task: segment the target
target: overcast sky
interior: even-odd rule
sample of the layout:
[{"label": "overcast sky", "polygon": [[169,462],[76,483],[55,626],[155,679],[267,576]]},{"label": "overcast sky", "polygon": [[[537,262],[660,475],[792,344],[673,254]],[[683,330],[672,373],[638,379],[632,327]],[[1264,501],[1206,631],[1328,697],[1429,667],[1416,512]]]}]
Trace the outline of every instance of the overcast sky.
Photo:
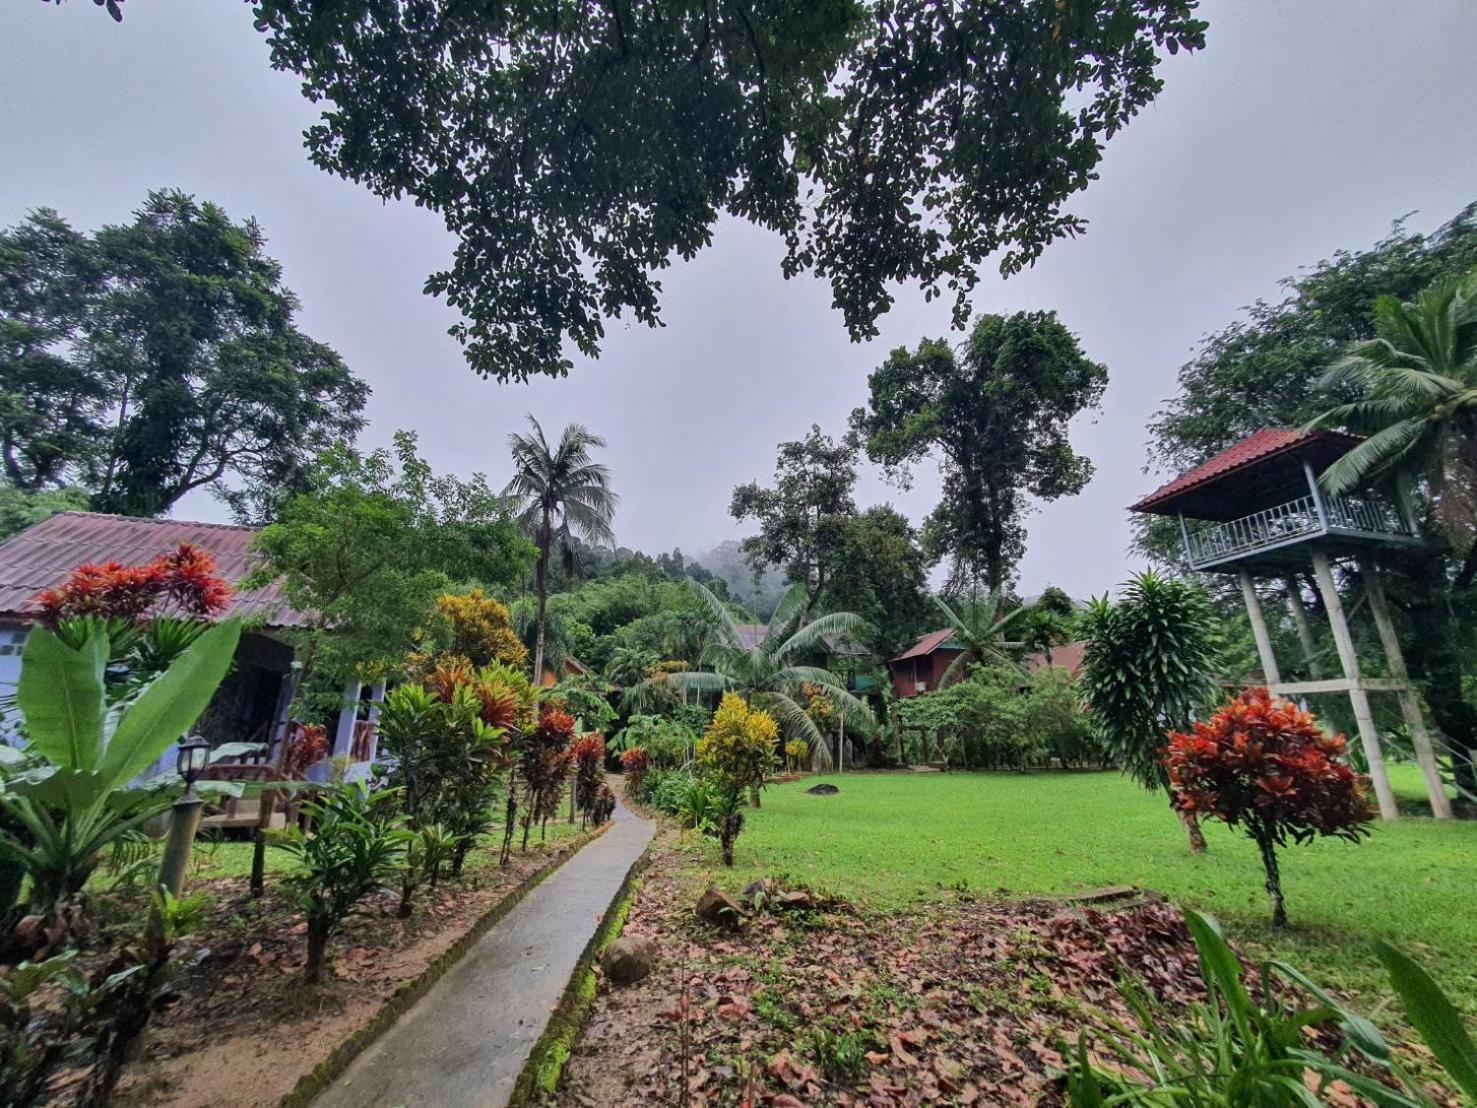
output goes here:
[{"label": "overcast sky", "polygon": [[[613,324],[598,362],[577,357],[569,378],[502,387],[473,376],[446,330],[453,314],[421,291],[425,277],[448,261],[454,244],[435,216],[406,203],[389,205],[309,165],[300,132],[316,118],[292,77],[271,71],[247,5],[233,0],[128,0],[121,26],[85,0],[0,3],[0,225],[15,224],[32,206],[51,205],[81,229],[127,219],[149,188],[176,187],[222,204],[233,218],[257,217],[301,302],[303,330],[336,348],[373,389],[366,444],[384,444],[396,428],[414,428],[435,468],[506,479],[505,436],[531,411],[550,429],[578,419],[604,436],[622,503],[616,530],[621,543],[653,552],[677,546],[690,553],[744,533],[726,514],[733,485],[771,476],[776,443],[801,436],[813,421],[834,434],[866,396],[866,376],[893,347],[949,332],[949,306],[903,291],[873,343],[850,344],[823,283],[780,276],[781,242],[745,224],[724,223],[709,250],[663,275],[665,329]],[[1110,144],[1098,181],[1072,205],[1091,225],[1083,238],[1058,244],[1027,274],[981,283],[976,310],[1054,309],[1111,376],[1103,411],[1074,429],[1074,442],[1097,462],[1097,478],[1081,496],[1046,506],[1033,517],[1020,585],[1028,594],[1051,582],[1080,597],[1114,586],[1131,570],[1125,505],[1160,482],[1145,472],[1145,420],[1174,389],[1174,375],[1201,336],[1226,324],[1252,299],[1277,295],[1276,280],[1341,248],[1372,244],[1405,212],[1419,230],[1435,227],[1477,195],[1477,83],[1470,79],[1470,45],[1477,40],[1477,4],[1469,0],[1211,0],[1207,50],[1167,62],[1163,95]],[[863,505],[890,500],[918,523],[932,507],[938,484],[931,473],[901,494],[868,467],[858,490]],[[208,496],[180,506],[185,517],[226,518]]]}]

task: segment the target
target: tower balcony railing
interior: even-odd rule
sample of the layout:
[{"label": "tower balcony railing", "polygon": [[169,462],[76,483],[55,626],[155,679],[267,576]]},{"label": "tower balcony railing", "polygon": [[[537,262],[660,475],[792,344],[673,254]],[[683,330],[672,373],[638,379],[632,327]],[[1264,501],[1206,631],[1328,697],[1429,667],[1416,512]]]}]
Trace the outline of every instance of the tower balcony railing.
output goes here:
[{"label": "tower balcony railing", "polygon": [[1324,535],[1354,536],[1375,539],[1412,540],[1415,534],[1400,513],[1389,503],[1366,496],[1315,497],[1310,494],[1227,522],[1212,524],[1184,533],[1190,565],[1195,568],[1228,561]]}]

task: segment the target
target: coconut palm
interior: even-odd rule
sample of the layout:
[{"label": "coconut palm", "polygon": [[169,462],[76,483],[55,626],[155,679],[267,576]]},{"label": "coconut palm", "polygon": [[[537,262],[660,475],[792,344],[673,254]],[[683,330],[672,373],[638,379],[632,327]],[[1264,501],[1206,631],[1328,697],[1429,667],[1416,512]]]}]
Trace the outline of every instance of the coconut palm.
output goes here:
[{"label": "coconut palm", "polygon": [[[1343,494],[1376,477],[1401,471],[1427,479],[1436,516],[1454,537],[1472,535],[1477,484],[1477,271],[1463,278],[1437,281],[1408,304],[1390,296],[1379,297],[1375,306],[1375,338],[1355,343],[1319,380],[1321,390],[1356,397],[1321,414],[1308,427],[1339,426],[1368,437],[1325,470],[1320,480],[1331,493]],[[1465,567],[1464,576],[1470,580],[1473,567]]]},{"label": "coconut palm", "polygon": [[536,573],[537,629],[533,665],[534,681],[542,678],[546,629],[549,564],[556,551],[570,573],[578,569],[574,535],[588,542],[614,543],[611,525],[618,498],[611,488],[608,468],[592,460],[591,450],[605,447],[605,441],[577,422],[566,426],[556,448],[551,448],[538,421],[529,415],[530,434],[511,433],[508,440],[515,472],[506,492],[514,501],[520,525],[539,550]]},{"label": "coconut palm", "polygon": [[936,594],[932,598],[951,625],[954,639],[963,644],[964,649],[950,664],[938,682],[941,687],[963,680],[971,666],[1002,664],[1012,666],[1018,665],[1010,652],[1024,650],[1025,642],[1005,640],[1005,630],[1032,609],[1023,605],[1001,616],[1004,601],[1001,590],[993,589],[984,601],[974,600],[961,614]]},{"label": "coconut palm", "polygon": [[857,631],[865,622],[855,613],[837,612],[822,615],[796,628],[810,601],[803,585],[791,586],[772,616],[762,639],[756,645],[747,645],[726,605],[704,586],[689,579],[689,583],[713,617],[712,636],[700,659],[706,671],[673,673],[664,678],[681,691],[732,691],[774,715],[788,736],[806,741],[815,764],[822,769],[831,769],[832,759],[826,739],[798,699],[806,683],[823,687],[828,698],[862,729],[870,730],[875,724],[870,708],[846,690],[843,680],[824,668],[803,663],[803,657],[823,647],[827,637]]}]

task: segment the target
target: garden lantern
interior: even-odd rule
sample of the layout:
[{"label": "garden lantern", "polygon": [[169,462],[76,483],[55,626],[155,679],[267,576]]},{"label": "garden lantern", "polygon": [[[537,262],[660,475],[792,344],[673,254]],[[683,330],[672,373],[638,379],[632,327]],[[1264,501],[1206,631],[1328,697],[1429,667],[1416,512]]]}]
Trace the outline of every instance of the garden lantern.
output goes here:
[{"label": "garden lantern", "polygon": [[178,745],[176,766],[178,774],[185,780],[187,787],[187,794],[193,792],[194,785],[208,764],[211,747],[207,740],[198,735],[191,735]]},{"label": "garden lantern", "polygon": [[176,770],[186,783],[185,791],[173,804],[168,835],[161,861],[158,883],[176,897],[180,894],[190,854],[202,814],[202,803],[195,790],[196,783],[208,765],[211,747],[208,741],[198,734],[187,737],[177,745]]}]

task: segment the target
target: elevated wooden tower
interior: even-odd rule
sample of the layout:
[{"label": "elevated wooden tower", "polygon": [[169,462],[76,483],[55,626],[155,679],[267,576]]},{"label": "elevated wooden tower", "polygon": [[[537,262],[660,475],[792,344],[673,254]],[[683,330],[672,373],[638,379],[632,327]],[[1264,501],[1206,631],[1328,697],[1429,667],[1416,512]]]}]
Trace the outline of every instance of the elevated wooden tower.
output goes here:
[{"label": "elevated wooden tower", "polygon": [[[1273,692],[1282,695],[1347,692],[1383,819],[1396,819],[1398,814],[1367,696],[1372,692],[1396,693],[1424,776],[1434,816],[1450,819],[1451,811],[1418,698],[1409,679],[1376,562],[1381,550],[1422,543],[1412,518],[1403,507],[1368,490],[1345,496],[1329,496],[1318,484],[1318,475],[1360,441],[1340,433],[1273,428],[1257,431],[1214,458],[1170,482],[1132,506],[1132,511],[1178,517],[1187,564],[1197,571],[1237,575],[1266,679]],[[1288,599],[1303,648],[1312,661],[1313,637],[1295,573],[1310,563],[1343,670],[1343,677],[1283,683],[1256,588],[1258,578],[1283,578],[1288,584]],[[1332,568],[1337,560],[1353,560],[1359,567],[1391,676],[1377,679],[1362,676]]]}]

